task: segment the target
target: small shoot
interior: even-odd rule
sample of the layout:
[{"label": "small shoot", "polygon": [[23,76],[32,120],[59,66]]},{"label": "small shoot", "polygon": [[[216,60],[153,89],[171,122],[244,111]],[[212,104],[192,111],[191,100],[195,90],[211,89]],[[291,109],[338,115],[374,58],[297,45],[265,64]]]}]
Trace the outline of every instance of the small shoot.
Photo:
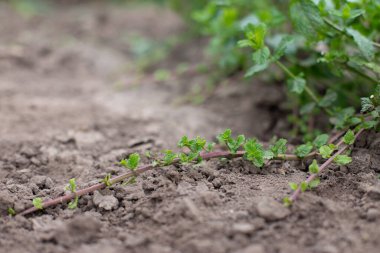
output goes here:
[{"label": "small shoot", "polygon": [[328,144],[330,145],[324,145],[319,148],[319,153],[322,157],[322,158],[326,159],[331,157],[332,154],[336,148],[337,147],[333,144]]},{"label": "small shoot", "polygon": [[255,166],[260,168],[264,166],[265,152],[263,146],[255,139],[248,139],[245,144],[244,146],[245,154],[244,156],[246,160],[251,161]]},{"label": "small shoot", "polygon": [[16,215],[16,211],[11,207],[10,206],[7,210],[8,215],[11,216],[11,217]]},{"label": "small shoot", "polygon": [[43,203],[42,199],[38,197],[39,198],[34,198],[32,202],[34,207],[37,209],[42,210],[43,208]]},{"label": "small shoot", "polygon": [[345,135],[344,134],[343,140],[345,144],[350,145],[354,144],[355,140],[355,135],[353,131],[352,130],[348,130]]},{"label": "small shoot", "polygon": [[103,178],[101,182],[103,182],[106,186],[107,187],[108,187],[112,186],[111,178],[111,174],[109,173],[108,172],[104,178]]},{"label": "small shoot", "polygon": [[319,167],[316,160],[314,159],[312,163],[309,167],[309,171],[311,174],[315,174],[319,173]]},{"label": "small shoot", "polygon": [[309,142],[305,144],[303,144],[297,147],[295,151],[295,156],[296,154],[299,158],[303,158],[305,157],[309,154],[310,154],[313,149],[313,144]]},{"label": "small shoot", "polygon": [[165,150],[164,153],[163,162],[162,160],[163,164],[163,165],[167,166],[168,165],[173,164],[174,160],[179,156],[171,150]]},{"label": "small shoot", "polygon": [[235,138],[237,139],[232,138],[231,133],[232,135],[232,133],[231,129],[226,129],[225,131],[217,136],[217,138],[219,141],[227,146],[229,150],[232,154],[236,154],[236,153],[240,147],[244,144],[245,140],[245,136],[244,135],[240,135]]},{"label": "small shoot", "polygon": [[136,153],[133,153],[126,159],[121,160],[119,164],[128,169],[132,171],[136,170],[137,166],[138,167],[140,160],[140,155]]},{"label": "small shoot", "polygon": [[317,148],[319,148],[324,145],[328,142],[329,136],[326,134],[322,134],[318,136],[317,136],[313,142],[313,145]]},{"label": "small shoot", "polygon": [[[65,189],[75,194],[76,192],[77,187],[76,180],[77,179],[73,178],[69,180],[69,184],[67,185]],[[78,202],[80,197],[76,196],[75,197],[70,203],[69,201],[68,207],[69,209],[73,209],[77,208]]]},{"label": "small shoot", "polygon": [[352,158],[346,155],[339,155],[334,158],[334,162],[338,164],[339,165],[346,165],[352,162]]},{"label": "small shoot", "polygon": [[289,207],[293,204],[292,200],[288,197],[284,197],[286,198],[282,198],[284,199],[282,200],[285,207]]}]

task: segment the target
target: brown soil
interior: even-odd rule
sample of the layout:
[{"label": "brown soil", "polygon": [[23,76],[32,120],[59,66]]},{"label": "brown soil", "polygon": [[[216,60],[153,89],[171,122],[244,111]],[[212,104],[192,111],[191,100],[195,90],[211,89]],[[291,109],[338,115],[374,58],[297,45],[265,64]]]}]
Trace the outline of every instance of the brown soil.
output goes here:
[{"label": "brown soil", "polygon": [[[24,18],[4,3],[0,3],[0,210],[3,214],[10,205],[18,211],[29,206],[34,197],[50,198],[62,194],[69,178],[76,177],[80,187],[96,183],[107,173],[117,174],[124,170],[114,164],[132,152],[159,151],[166,148],[175,148],[176,141],[184,134],[192,136],[199,135],[212,139],[215,134],[228,127],[237,132],[267,140],[274,133],[284,133],[286,126],[280,118],[283,96],[277,87],[255,81],[252,85],[239,85],[234,77],[216,89],[210,99],[200,106],[177,102],[191,84],[202,82],[202,75],[197,73],[156,81],[151,74],[141,75],[137,70],[129,39],[136,34],[155,41],[162,41],[171,36],[181,36],[186,28],[174,14],[166,10],[150,6],[121,8],[117,6],[100,4],[61,5],[37,16]],[[332,166],[322,177],[322,184],[315,191],[305,193],[290,210],[279,204],[279,200],[289,193],[288,181],[298,182],[308,176],[300,163],[275,164],[261,171],[241,159],[230,161],[211,161],[198,166],[168,167],[149,172],[138,178],[137,183],[129,186],[118,186],[81,198],[77,210],[68,210],[65,204],[42,211],[31,216],[0,219],[0,252],[243,252],[378,252],[380,247],[380,182],[378,177],[380,161],[380,138],[376,133],[366,133],[357,144],[353,152],[353,163],[347,167]],[[199,62],[204,42],[180,45],[181,52],[171,55],[172,62],[166,65],[174,67],[182,61],[192,64]]]}]

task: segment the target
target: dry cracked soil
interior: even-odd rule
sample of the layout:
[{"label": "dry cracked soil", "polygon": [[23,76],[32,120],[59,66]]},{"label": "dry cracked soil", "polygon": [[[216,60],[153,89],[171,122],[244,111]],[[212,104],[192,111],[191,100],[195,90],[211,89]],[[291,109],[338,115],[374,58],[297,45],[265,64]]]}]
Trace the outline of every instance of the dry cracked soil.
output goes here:
[{"label": "dry cracked soil", "polygon": [[[215,134],[228,127],[237,132],[267,140],[274,133],[285,133],[287,125],[281,118],[281,103],[283,96],[277,86],[254,81],[251,85],[241,85],[232,79],[215,89],[212,96],[200,105],[178,102],[192,84],[202,81],[196,74],[175,76],[165,80],[157,80],[152,73],[141,74],[138,69],[131,39],[137,36],[157,42],[182,36],[187,29],[176,15],[165,9],[148,5],[122,7],[101,2],[96,3],[68,4],[56,5],[37,15],[27,16],[21,14],[4,2],[0,2],[0,213],[0,252],[99,252],[106,253],[129,252],[205,252],[220,253],[235,252],[244,253],[307,252],[324,253],[355,252],[380,252],[380,246],[380,135],[366,132],[355,145],[353,152],[353,163],[346,167],[333,166],[322,175],[322,184],[314,191],[305,193],[291,209],[282,206],[279,201],[289,193],[288,181],[299,182],[307,177],[303,164],[296,162],[272,165],[262,170],[240,159],[225,161],[214,160],[195,166],[166,167],[147,172],[137,179],[136,185],[116,186],[80,198],[78,209],[70,210],[64,204],[24,217],[7,218],[4,214],[9,206],[19,211],[29,206],[34,197],[50,198],[62,195],[68,179],[76,177],[79,188],[96,183],[107,173],[116,174],[123,172],[116,162],[134,152],[158,151],[174,147],[178,139],[185,134],[192,136],[200,135],[212,140]],[[172,68],[183,62],[195,65],[201,58],[206,41],[200,41],[183,43],[169,55],[170,60],[158,66]]]}]

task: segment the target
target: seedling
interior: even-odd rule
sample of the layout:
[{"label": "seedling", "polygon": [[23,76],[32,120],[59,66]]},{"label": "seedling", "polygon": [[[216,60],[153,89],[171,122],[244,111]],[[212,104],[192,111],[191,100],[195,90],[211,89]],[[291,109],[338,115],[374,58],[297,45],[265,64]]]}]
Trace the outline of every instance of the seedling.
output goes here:
[{"label": "seedling", "polygon": [[69,202],[68,207],[69,209],[73,209],[77,208],[79,197],[80,196],[76,195],[76,188],[77,190],[76,180],[77,179],[73,178],[69,180],[69,184],[68,185],[65,189],[72,192],[74,194],[74,198],[73,200]]}]

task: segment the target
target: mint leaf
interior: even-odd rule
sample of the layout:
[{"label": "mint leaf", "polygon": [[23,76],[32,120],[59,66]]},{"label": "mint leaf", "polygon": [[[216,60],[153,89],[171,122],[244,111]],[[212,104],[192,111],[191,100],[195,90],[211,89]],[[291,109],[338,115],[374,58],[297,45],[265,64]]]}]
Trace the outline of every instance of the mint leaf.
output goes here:
[{"label": "mint leaf", "polygon": [[298,157],[302,158],[306,156],[312,151],[313,147],[313,145],[309,142],[310,143],[303,144],[297,147],[295,151],[295,153]]},{"label": "mint leaf", "polygon": [[255,65],[249,68],[244,76],[245,77],[250,77],[264,70],[269,66],[268,63],[263,63],[265,64]]},{"label": "mint leaf", "polygon": [[334,149],[327,145],[324,145],[320,147],[319,150],[320,155],[325,159],[329,158],[334,150]]},{"label": "mint leaf", "polygon": [[304,182],[301,182],[300,188],[301,186],[301,191],[304,192],[308,189],[308,183]]},{"label": "mint leaf", "polygon": [[139,164],[140,158],[139,154],[135,153],[134,153],[130,155],[128,159],[124,159],[120,161],[120,165],[131,170],[135,170]]},{"label": "mint leaf", "polygon": [[278,140],[270,147],[270,150],[273,152],[274,156],[278,156],[280,154],[285,154],[287,147],[286,149],[287,140],[282,138]]},{"label": "mint leaf", "polygon": [[297,94],[301,94],[304,90],[306,85],[306,81],[305,79],[300,77],[295,77],[297,78],[288,79],[287,83],[288,85],[288,89],[289,91]]},{"label": "mint leaf", "polygon": [[43,202],[41,198],[34,198],[32,202],[34,207],[41,210],[42,208],[43,210]]},{"label": "mint leaf", "polygon": [[344,136],[343,139],[344,143],[348,145],[352,145],[354,143],[355,139],[355,135],[353,131],[352,130],[348,130]]},{"label": "mint leaf", "polygon": [[245,154],[245,159],[252,162],[255,166],[260,167],[262,167],[264,164],[264,150],[263,146],[259,143],[258,143],[256,139],[248,139],[245,144],[244,146]]},{"label": "mint leaf", "polygon": [[320,148],[322,146],[326,144],[329,138],[330,137],[326,134],[322,134],[318,136],[317,136],[313,142],[313,143],[316,148]]},{"label": "mint leaf", "polygon": [[174,159],[177,158],[177,154],[175,153],[171,150],[167,150],[164,152],[164,156],[163,161],[165,165],[169,165],[173,163]]},{"label": "mint leaf", "polygon": [[298,185],[296,183],[290,182],[289,185],[292,190],[295,191],[298,189]]},{"label": "mint leaf", "polygon": [[312,188],[316,188],[320,183],[320,179],[318,178],[317,178],[313,180],[309,183],[309,187]]},{"label": "mint leaf", "polygon": [[353,37],[354,40],[362,54],[367,60],[372,61],[374,57],[375,53],[374,46],[373,46],[371,41],[368,39],[358,31],[352,28],[347,28],[346,30],[349,35]]},{"label": "mint leaf", "polygon": [[290,15],[294,26],[297,31],[309,39],[316,40],[320,34],[327,30],[327,28],[321,16],[320,15],[318,7],[312,1],[308,0],[297,0],[291,2],[290,9]]},{"label": "mint leaf", "polygon": [[268,47],[264,46],[253,53],[252,57],[253,61],[256,65],[262,65],[267,63],[270,56],[270,51]]},{"label": "mint leaf", "polygon": [[339,155],[334,158],[334,162],[340,165],[344,165],[348,164],[352,162],[352,158],[346,155]]},{"label": "mint leaf", "polygon": [[329,107],[333,105],[337,98],[337,93],[331,90],[328,90],[324,97],[320,100],[318,105],[325,108]]},{"label": "mint leaf", "polygon": [[290,44],[294,42],[294,37],[289,35],[285,35],[281,40],[279,44],[276,48],[272,58],[276,61],[277,60],[278,60],[285,54],[286,50]]},{"label": "mint leaf", "polygon": [[313,174],[317,174],[319,171],[319,167],[316,160],[314,159],[312,163],[309,167],[309,172]]}]

